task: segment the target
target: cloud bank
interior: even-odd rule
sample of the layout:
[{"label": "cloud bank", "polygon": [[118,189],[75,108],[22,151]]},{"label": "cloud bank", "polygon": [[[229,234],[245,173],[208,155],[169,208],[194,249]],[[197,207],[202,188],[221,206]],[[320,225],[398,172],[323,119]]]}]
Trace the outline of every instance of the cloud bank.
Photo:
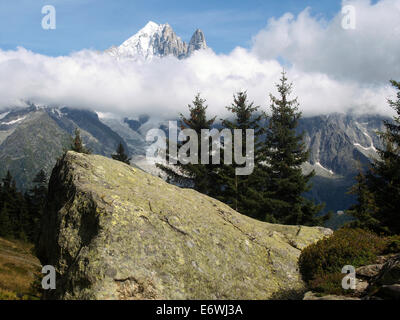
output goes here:
[{"label": "cloud bank", "polygon": [[275,84],[279,79],[283,66],[287,70],[290,81],[294,81],[294,95],[298,96],[301,110],[306,116],[334,112],[347,112],[392,114],[385,100],[394,94],[387,80],[400,78],[400,0],[382,0],[375,4],[365,0],[343,2],[355,6],[357,22],[355,30],[346,30],[341,27],[343,16],[340,12],[329,22],[312,16],[307,8],[296,17],[288,13],[277,19],[270,19],[265,27],[253,39],[251,49],[237,48],[227,55],[215,53],[211,50],[198,52],[186,60],[178,60],[172,57],[156,59],[149,63],[127,60],[117,60],[105,53],[85,50],[61,57],[50,57],[34,53],[21,48],[14,51],[0,51],[0,109],[21,104],[26,100],[39,104],[86,108],[102,112],[130,116],[144,113],[162,118],[175,118],[178,113],[187,111],[187,106],[199,91],[206,100],[211,115],[226,116],[225,106],[231,103],[233,93],[247,89],[249,97],[266,110],[270,104],[268,93],[276,94]]},{"label": "cloud bank", "polygon": [[272,59],[279,56],[287,60],[300,69],[309,72],[322,72],[340,80],[350,79],[361,82],[370,83],[378,83],[386,81],[390,78],[400,78],[400,0],[382,0],[373,5],[367,0],[358,0],[356,1],[343,1],[343,6],[350,5],[354,7],[355,29],[343,29],[342,24],[345,14],[339,13],[329,22],[311,17],[309,8],[305,10],[296,17],[289,13],[278,19],[269,19],[268,26],[253,39],[253,52],[258,56],[265,59]]}]

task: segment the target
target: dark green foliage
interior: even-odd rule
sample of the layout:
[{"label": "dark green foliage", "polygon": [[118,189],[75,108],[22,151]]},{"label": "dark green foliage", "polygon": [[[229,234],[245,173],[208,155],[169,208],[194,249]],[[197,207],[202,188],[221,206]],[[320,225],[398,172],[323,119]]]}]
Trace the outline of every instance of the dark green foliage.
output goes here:
[{"label": "dark green foliage", "polygon": [[318,276],[323,276],[327,274],[336,274],[341,272],[342,268],[346,265],[350,265],[357,267],[373,263],[376,259],[377,255],[383,253],[387,245],[386,239],[378,236],[371,232],[360,229],[342,228],[334,233],[330,238],[324,239],[317,242],[304,249],[301,254],[299,260],[300,271],[305,281],[310,281],[314,279]]},{"label": "dark green foliage", "polygon": [[[250,176],[236,176],[235,171],[237,164],[228,165],[224,163],[224,147],[221,151],[221,160],[219,165],[212,164],[210,152],[210,164],[200,164],[200,141],[195,156],[199,164],[184,164],[180,162],[172,166],[158,165],[167,175],[169,181],[185,186],[190,186],[198,191],[221,200],[240,212],[263,221],[276,222],[285,224],[322,225],[330,216],[317,217],[324,205],[317,205],[303,196],[311,189],[310,180],[314,174],[303,175],[301,165],[309,159],[309,154],[306,150],[302,135],[297,134],[296,130],[301,114],[298,110],[297,99],[288,100],[293,85],[287,83],[287,79],[284,72],[281,81],[277,86],[281,96],[277,98],[271,95],[272,105],[272,115],[268,123],[268,128],[262,127],[267,121],[264,113],[260,112],[259,107],[247,101],[247,92],[240,92],[234,96],[234,103],[226,108],[234,114],[234,120],[222,120],[223,129],[233,130],[242,129],[242,156],[246,148],[246,129],[254,130],[255,143],[254,170]],[[216,118],[207,119],[205,101],[197,95],[192,105],[189,105],[190,117],[181,116],[181,129],[189,128],[194,130],[200,138],[202,129],[211,129]],[[171,160],[171,156],[167,151],[167,161]],[[188,141],[178,144],[178,149]],[[266,139],[261,138],[266,132]],[[223,140],[221,145],[225,147]]]},{"label": "dark green foliage", "polygon": [[123,144],[120,142],[117,148],[116,153],[111,156],[113,159],[127,164],[130,164],[130,160],[131,160],[125,152],[125,150]]},{"label": "dark green foliage", "polygon": [[17,191],[14,180],[9,170],[6,175],[2,180],[0,200],[0,218],[1,222],[0,229],[0,236],[9,237],[18,237],[25,238],[24,230],[23,226],[24,218],[26,215],[26,208],[24,200],[23,195]]},{"label": "dark green foliage", "polygon": [[357,220],[348,224],[351,226],[356,228],[360,228],[368,230],[376,230],[379,225],[379,221],[375,217],[378,210],[375,201],[374,194],[370,190],[367,183],[367,179],[364,173],[361,171],[356,177],[357,183],[350,189],[349,193],[357,196],[357,203],[351,206],[345,213],[348,214],[356,218]]},{"label": "dark green foliage", "polygon": [[358,203],[350,208],[350,213],[358,219],[357,225],[361,227],[368,228],[377,232],[383,232],[387,234],[400,234],[400,212],[398,207],[400,202],[400,82],[392,81],[390,82],[397,90],[397,101],[388,100],[389,105],[396,111],[397,115],[394,117],[393,122],[385,121],[386,131],[379,134],[383,142],[384,148],[378,150],[380,158],[373,163],[370,169],[365,176],[359,176],[357,185],[353,187],[353,191],[358,195]]},{"label": "dark green foliage", "polygon": [[33,183],[35,186],[30,192],[23,194],[16,189],[14,180],[10,172],[2,179],[2,183],[0,185],[0,236],[3,237],[34,241],[37,235],[40,219],[46,199],[47,193],[47,183],[46,176],[43,170],[41,170],[34,179]]},{"label": "dark green foliage", "polygon": [[7,205],[5,204],[4,203],[0,211],[0,236],[3,237],[9,237],[13,235],[12,224],[11,225],[10,213]]},{"label": "dark green foliage", "polygon": [[318,275],[313,279],[309,281],[308,286],[313,292],[320,293],[328,294],[343,295],[353,292],[348,290],[343,289],[342,284],[342,280],[345,274],[341,273],[328,273],[326,274],[322,274]]},{"label": "dark green foliage", "polygon": [[376,218],[380,223],[379,228],[386,233],[400,234],[400,216],[399,212],[400,194],[400,82],[391,81],[392,85],[398,90],[397,95],[398,100],[394,101],[388,100],[389,104],[397,113],[392,123],[385,121],[386,132],[380,133],[384,143],[384,149],[378,150],[381,159],[374,162],[368,177],[369,181],[370,189],[374,194],[374,198],[377,208]]},{"label": "dark green foliage", "polygon": [[91,153],[89,149],[85,148],[85,147],[83,144],[82,139],[80,133],[80,131],[77,127],[75,130],[75,136],[70,147],[70,150],[80,153],[89,154]]},{"label": "dark green foliage", "polygon": [[[257,218],[257,211],[256,213],[257,204],[262,196],[260,192],[259,184],[255,177],[260,177],[258,173],[260,157],[256,151],[254,163],[255,168],[251,175],[236,175],[235,169],[239,167],[235,162],[231,165],[222,165],[219,175],[219,184],[223,186],[221,193],[217,198],[228,204],[234,209],[242,213],[252,217]],[[254,130],[254,150],[260,149],[261,137],[265,130],[260,125],[261,121],[265,118],[264,114],[259,112],[259,106],[254,106],[253,102],[248,102],[247,92],[238,92],[234,97],[234,101],[231,106],[226,108],[233,113],[234,117],[233,122],[226,119],[222,121],[223,127],[231,130],[233,137],[233,132],[236,128],[242,130],[242,150],[238,151],[245,156],[246,146],[246,130]]]},{"label": "dark green foliage", "polygon": [[350,228],[346,227],[338,230],[329,238],[321,240],[316,243],[311,245],[303,250],[299,259],[299,265],[300,271],[309,288],[313,291],[328,294],[348,294],[354,292],[342,288],[341,282],[345,274],[341,273],[342,268],[346,265],[357,267],[376,263],[377,256],[380,255],[395,253],[400,253],[400,236],[391,236],[387,237],[379,236],[372,232],[357,228]]},{"label": "dark green foliage", "polygon": [[384,253],[387,254],[396,253],[400,253],[400,235],[396,235],[398,236],[391,236],[387,237],[386,243],[386,247]]},{"label": "dark green foliage", "polygon": [[288,84],[285,72],[283,72],[280,82],[277,86],[280,97],[270,96],[272,102],[271,107],[272,115],[270,116],[265,144],[260,150],[264,164],[262,166],[264,193],[260,207],[259,216],[264,216],[267,221],[289,224],[315,225],[323,223],[328,217],[318,219],[317,215],[322,209],[324,205],[316,205],[311,201],[304,197],[304,193],[308,192],[311,188],[310,179],[315,175],[314,171],[307,175],[302,174],[301,165],[309,159],[309,152],[306,150],[302,134],[297,134],[296,131],[301,114],[298,110],[298,105],[297,98],[293,100],[289,99],[292,89],[292,84]]},{"label": "dark green foliage", "polygon": [[41,169],[37,174],[33,181],[34,186],[25,197],[29,208],[29,214],[28,223],[30,226],[30,230],[28,233],[28,238],[33,241],[36,241],[39,231],[39,226],[40,222],[46,202],[47,198],[47,178],[45,172]]},{"label": "dark green foliage", "polygon": [[[166,173],[170,182],[185,186],[189,186],[200,192],[214,197],[219,191],[216,183],[218,166],[213,165],[211,161],[211,152],[209,164],[201,164],[200,150],[201,146],[200,140],[198,144],[198,149],[193,152],[194,156],[197,160],[198,164],[192,163],[184,164],[180,161],[172,167],[158,164],[157,166]],[[206,113],[207,106],[205,106],[206,100],[202,99],[199,94],[198,94],[193,101],[193,105],[188,105],[190,117],[188,118],[181,114],[181,129],[192,129],[196,132],[198,137],[201,137],[201,129],[211,129],[216,118],[208,119]],[[177,143],[178,150],[189,141],[189,137],[186,141]],[[168,161],[173,160],[173,156],[167,152],[166,160]],[[172,143],[170,140],[168,144]],[[187,153],[189,156],[189,149]]]}]

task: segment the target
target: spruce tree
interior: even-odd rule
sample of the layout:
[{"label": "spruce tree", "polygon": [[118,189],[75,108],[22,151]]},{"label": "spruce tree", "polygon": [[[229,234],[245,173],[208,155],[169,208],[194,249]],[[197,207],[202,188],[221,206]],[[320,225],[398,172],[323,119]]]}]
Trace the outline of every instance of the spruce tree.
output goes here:
[{"label": "spruce tree", "polygon": [[285,224],[306,225],[313,225],[322,224],[328,217],[318,219],[317,215],[322,209],[324,205],[316,205],[311,201],[303,197],[304,193],[311,189],[310,179],[315,175],[314,171],[306,175],[303,174],[301,165],[309,159],[309,153],[306,149],[303,139],[303,134],[298,134],[296,131],[301,114],[298,110],[299,103],[296,98],[291,101],[289,97],[292,91],[292,84],[288,84],[285,72],[282,72],[282,77],[277,85],[279,96],[277,97],[270,95],[272,113],[269,119],[265,144],[261,151],[263,160],[262,168],[265,187],[263,200],[262,201],[259,214],[264,216],[266,220]]},{"label": "spruce tree", "polygon": [[12,192],[15,187],[15,183],[13,178],[9,170],[8,170],[5,177],[2,180],[4,192]]},{"label": "spruce tree", "polygon": [[[156,165],[165,172],[169,181],[178,184],[191,187],[200,192],[212,196],[218,193],[216,183],[216,167],[211,164],[201,164],[201,143],[199,140],[198,149],[194,151],[195,157],[197,160],[197,164],[190,163],[184,164],[178,161],[178,163],[172,166],[160,164]],[[180,129],[192,129],[196,132],[198,137],[201,137],[201,129],[211,129],[216,117],[209,119],[208,120],[206,112],[208,106],[205,105],[206,100],[201,98],[199,93],[193,101],[191,106],[189,103],[188,107],[190,114],[188,118],[181,114],[180,117]],[[189,139],[189,137],[186,141],[177,143],[178,151]],[[172,158],[167,149],[166,161],[170,161]],[[173,142],[168,141],[168,145]]]},{"label": "spruce tree", "polygon": [[86,148],[83,144],[82,139],[80,133],[80,131],[77,127],[75,130],[75,135],[72,141],[72,143],[70,147],[70,150],[80,153],[89,154],[91,153],[89,149]]},{"label": "spruce tree", "polygon": [[32,217],[30,212],[31,208],[31,203],[28,198],[27,194],[23,194],[17,190],[15,181],[10,172],[8,171],[6,175],[2,180],[0,187],[0,236],[13,238],[23,240],[33,240],[31,236],[38,224],[38,222],[33,222]]},{"label": "spruce tree", "polygon": [[111,157],[115,160],[123,162],[129,165],[130,163],[131,158],[129,158],[127,154],[126,155],[125,150],[122,143],[120,142],[116,150],[116,154],[113,154]]},{"label": "spruce tree", "polygon": [[42,168],[36,175],[34,179],[33,178],[33,183],[37,185],[38,187],[42,188],[46,188],[47,184],[47,178],[46,174]]},{"label": "spruce tree", "polygon": [[376,218],[376,216],[378,209],[376,205],[375,198],[374,194],[372,193],[368,184],[368,181],[365,173],[360,170],[359,174],[356,177],[356,184],[351,187],[348,193],[357,196],[357,203],[351,206],[346,212],[348,214],[352,216],[357,219],[357,220],[348,224],[352,227],[366,229],[373,231],[379,230],[380,222]]},{"label": "spruce tree", "polygon": [[36,241],[39,231],[39,226],[44,210],[47,198],[47,190],[48,192],[47,183],[47,178],[46,174],[44,170],[40,170],[36,175],[33,181],[33,188],[29,190],[29,193],[25,196],[25,200],[28,204],[29,212],[28,225],[29,223],[29,229],[26,233],[30,241]]},{"label": "spruce tree", "polygon": [[0,209],[0,236],[3,237],[7,238],[13,236],[13,230],[9,212],[8,207],[6,203],[4,203],[4,204]]},{"label": "spruce tree", "polygon": [[246,149],[246,130],[254,130],[254,148],[256,152],[255,161],[255,167],[253,172],[250,176],[242,175],[236,175],[235,169],[239,166],[234,163],[231,165],[223,164],[218,176],[220,180],[219,184],[223,186],[221,193],[217,198],[231,206],[235,210],[252,217],[257,218],[255,208],[262,195],[258,191],[253,178],[257,176],[258,166],[257,159],[257,151],[260,147],[261,137],[264,131],[260,124],[264,118],[264,114],[259,110],[260,106],[254,106],[254,102],[248,102],[247,92],[239,92],[234,96],[234,100],[231,106],[226,107],[234,116],[233,120],[226,119],[222,121],[223,127],[231,130],[233,136],[233,130],[238,129],[242,130],[242,150],[238,151],[243,155]]},{"label": "spruce tree", "polygon": [[384,121],[386,131],[379,134],[383,142],[384,148],[378,150],[380,158],[373,163],[370,171],[367,176],[370,191],[374,194],[375,203],[377,208],[377,212],[373,217],[379,221],[379,231],[396,234],[400,233],[400,212],[398,207],[400,202],[400,82],[392,80],[391,84],[397,91],[397,100],[388,100],[389,106],[393,108],[397,114],[392,121]]},{"label": "spruce tree", "polygon": [[5,226],[3,232],[7,236],[13,237],[17,238],[21,231],[21,208],[23,205],[23,199],[22,201],[20,195],[17,191],[15,182],[9,170],[6,175],[2,180],[2,192],[3,190],[2,199],[3,199],[2,210],[4,211],[2,215],[2,222]]}]

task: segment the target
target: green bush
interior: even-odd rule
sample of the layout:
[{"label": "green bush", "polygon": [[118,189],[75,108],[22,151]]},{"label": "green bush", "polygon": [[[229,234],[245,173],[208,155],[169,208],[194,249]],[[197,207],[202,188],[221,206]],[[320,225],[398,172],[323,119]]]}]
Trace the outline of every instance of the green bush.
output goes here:
[{"label": "green bush", "polygon": [[387,245],[387,241],[371,232],[360,229],[343,228],[338,230],[329,238],[324,239],[317,242],[304,249],[301,254],[299,260],[299,267],[304,280],[307,282],[318,279],[322,280],[328,274],[339,274],[345,265],[351,265],[355,267],[374,263],[378,255],[384,251]]},{"label": "green bush", "polygon": [[342,288],[342,280],[345,274],[339,273],[333,273],[331,274],[318,275],[312,280],[310,280],[308,284],[310,289],[314,292],[319,293],[327,293],[331,294],[340,295],[346,294],[354,292],[353,290],[346,290]]},{"label": "green bush", "polygon": [[384,252],[386,254],[396,253],[400,253],[400,235],[396,235],[398,236],[391,236],[387,238],[386,239],[386,246]]}]

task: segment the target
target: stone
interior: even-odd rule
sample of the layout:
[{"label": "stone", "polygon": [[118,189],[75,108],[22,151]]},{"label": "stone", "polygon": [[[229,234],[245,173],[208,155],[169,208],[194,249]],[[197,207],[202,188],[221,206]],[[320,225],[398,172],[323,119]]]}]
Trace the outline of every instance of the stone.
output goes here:
[{"label": "stone", "polygon": [[364,280],[357,279],[356,284],[356,286],[355,293],[359,295],[363,295],[364,293],[367,289],[369,285],[370,284],[366,281],[362,281]]},{"label": "stone", "polygon": [[400,284],[395,284],[393,285],[383,285],[380,289],[377,295],[378,296],[383,298],[387,300],[389,299],[392,300],[400,300]]},{"label": "stone", "polygon": [[238,213],[225,204],[190,189],[181,189],[129,165],[100,156],[67,152],[57,163],[53,170],[49,184],[49,201],[43,219],[41,233],[37,246],[37,253],[42,265],[53,265],[57,272],[56,290],[45,291],[44,299],[257,299],[271,299],[293,292],[304,292],[305,288],[297,264],[301,249],[331,234],[332,230],[320,227],[288,226],[260,222]]},{"label": "stone", "polygon": [[388,259],[386,263],[383,266],[380,271],[372,281],[372,284],[375,286],[390,285],[398,283],[400,283],[400,254],[397,254]]},{"label": "stone", "polygon": [[382,265],[386,263],[389,259],[395,256],[395,254],[390,254],[388,255],[378,256],[375,262],[377,264],[382,264]]},{"label": "stone", "polygon": [[400,254],[395,255],[391,255],[376,276],[370,280],[370,284],[367,290],[368,292],[368,299],[393,299],[397,300],[400,299]]},{"label": "stone", "polygon": [[375,277],[383,267],[383,264],[371,264],[373,265],[368,265],[360,267],[356,269],[356,275],[357,277],[360,276],[364,278],[369,279]]}]

